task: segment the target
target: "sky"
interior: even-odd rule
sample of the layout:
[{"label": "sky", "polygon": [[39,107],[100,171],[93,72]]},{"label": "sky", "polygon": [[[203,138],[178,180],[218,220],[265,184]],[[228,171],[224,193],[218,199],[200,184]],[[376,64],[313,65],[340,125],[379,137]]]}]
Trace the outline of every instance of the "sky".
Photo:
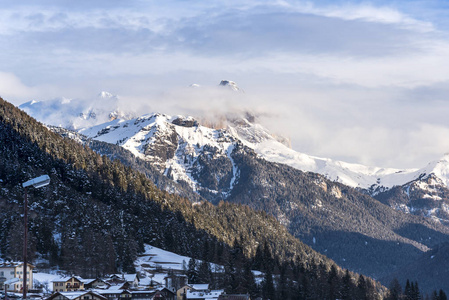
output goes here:
[{"label": "sky", "polygon": [[[449,152],[449,20],[449,0],[400,1],[267,1],[229,0],[205,1],[189,0],[139,1],[97,0],[59,1],[3,0],[0,10],[0,96],[16,105],[32,100],[45,100],[60,97],[79,99],[94,99],[99,92],[106,91],[119,96],[124,106],[139,112],[160,112],[171,114],[214,115],[221,112],[249,110],[258,114],[262,123],[274,132],[290,137],[295,150],[317,156],[382,167],[419,168]],[[223,79],[234,81],[245,91],[245,95],[226,97],[211,91]],[[205,88],[201,91],[190,92],[186,87],[195,83]]]}]

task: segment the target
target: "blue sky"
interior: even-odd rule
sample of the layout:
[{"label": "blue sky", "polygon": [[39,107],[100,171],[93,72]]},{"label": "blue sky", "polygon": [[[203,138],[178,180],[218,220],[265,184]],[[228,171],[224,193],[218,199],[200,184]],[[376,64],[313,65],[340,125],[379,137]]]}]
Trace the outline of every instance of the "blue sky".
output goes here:
[{"label": "blue sky", "polygon": [[[210,111],[250,109],[262,115],[264,124],[273,130],[291,136],[294,149],[310,154],[366,164],[395,167],[420,167],[449,151],[449,40],[449,1],[173,1],[30,1],[2,1],[0,12],[0,95],[17,105],[30,100],[43,100],[62,96],[70,98],[89,98],[104,90],[117,94],[131,107],[146,104],[148,110],[174,114],[183,113],[206,114]],[[212,94],[190,96],[182,89],[194,82],[206,87],[216,85],[223,79],[235,80],[246,92],[244,99],[215,99]]]}]

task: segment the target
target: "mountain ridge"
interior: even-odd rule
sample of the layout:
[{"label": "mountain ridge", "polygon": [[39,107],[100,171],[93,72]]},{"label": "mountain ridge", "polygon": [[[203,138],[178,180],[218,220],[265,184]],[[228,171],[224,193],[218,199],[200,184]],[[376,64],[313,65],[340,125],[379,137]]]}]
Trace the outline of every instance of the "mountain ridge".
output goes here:
[{"label": "mountain ridge", "polygon": [[[295,235],[313,248],[331,257],[346,267],[370,276],[380,277],[417,257],[438,243],[448,240],[448,229],[437,222],[406,215],[399,211],[395,211],[357,190],[329,180],[321,175],[309,172],[304,172],[285,165],[266,161],[234,135],[239,130],[240,137],[254,129],[248,121],[240,122],[244,129],[235,129],[233,134],[221,129],[204,128],[192,118],[173,117],[159,114],[155,114],[129,121],[111,121],[104,131],[101,126],[91,131],[98,143],[112,142],[110,149],[122,146],[130,141],[134,152],[139,151],[139,157],[157,169],[146,174],[156,171],[159,175],[174,180],[215,204],[224,199],[228,201],[244,204],[261,211],[266,211],[273,215]],[[142,128],[146,136],[138,135],[137,139],[125,139],[119,134],[123,128],[127,132],[139,132]],[[175,168],[175,162],[189,172],[187,175],[190,185],[178,174],[182,168]],[[255,141],[270,137],[266,131],[258,131],[257,135],[251,135]],[[96,151],[98,151],[92,140],[89,145]],[[372,267],[377,263],[386,264],[382,267]],[[201,138],[195,137],[195,133],[201,132]],[[165,168],[161,168],[163,160],[167,162]],[[217,143],[216,137],[220,137],[222,144]],[[103,154],[107,143],[99,151]],[[142,145],[142,140],[152,144]],[[158,128],[162,130],[158,136]]]}]

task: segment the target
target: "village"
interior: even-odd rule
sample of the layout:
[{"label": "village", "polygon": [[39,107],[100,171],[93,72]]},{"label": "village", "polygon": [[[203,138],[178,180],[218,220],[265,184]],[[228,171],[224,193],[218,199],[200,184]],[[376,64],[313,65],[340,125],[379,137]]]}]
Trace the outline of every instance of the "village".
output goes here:
[{"label": "village", "polygon": [[[100,278],[86,279],[75,275],[58,278],[44,284],[34,285],[35,268],[32,264],[27,264],[27,299],[52,300],[151,300],[155,299],[162,300],[250,300],[250,295],[242,295],[226,294],[224,289],[212,290],[209,288],[209,284],[189,284],[186,275],[179,271],[167,273],[163,279],[163,283],[154,281],[150,277],[142,278],[137,274],[113,274]],[[5,262],[0,264],[0,281],[1,299],[6,299],[17,300],[22,299],[23,293],[23,262]]]}]

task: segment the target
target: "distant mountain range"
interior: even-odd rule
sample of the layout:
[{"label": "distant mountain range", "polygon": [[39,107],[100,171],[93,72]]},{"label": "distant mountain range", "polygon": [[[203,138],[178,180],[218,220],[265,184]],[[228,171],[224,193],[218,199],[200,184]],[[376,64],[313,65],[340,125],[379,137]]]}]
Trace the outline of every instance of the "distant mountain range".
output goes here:
[{"label": "distant mountain range", "polygon": [[[288,139],[274,135],[257,122],[257,116],[247,113],[222,116],[221,120],[197,120],[192,117],[151,114],[139,116],[119,109],[119,97],[106,92],[102,92],[93,99],[71,99],[61,98],[45,101],[30,101],[19,107],[43,123],[75,130],[93,139],[119,145],[129,150],[138,157],[155,163],[161,171],[176,181],[185,181],[195,190],[204,190],[191,174],[194,161],[184,163],[184,156],[194,152],[193,157],[202,151],[201,147],[218,147],[222,157],[228,155],[232,145],[237,141],[255,151],[260,157],[272,162],[288,165],[301,171],[318,173],[333,181],[339,182],[359,190],[405,212],[432,217],[445,222],[449,219],[449,202],[446,196],[449,183],[449,155],[445,155],[439,160],[431,162],[425,167],[417,169],[401,169],[372,167],[308,155],[291,149]],[[228,88],[232,91],[243,91],[234,81],[222,80],[218,86]],[[156,141],[164,143],[170,157],[165,157],[154,147],[160,147]],[[178,135],[185,150],[174,148],[165,142],[174,142]],[[213,188],[210,193],[217,193]],[[400,193],[397,187],[402,187]],[[217,199],[223,197],[217,194]],[[393,192],[396,196],[391,198]]]},{"label": "distant mountain range", "polygon": [[62,97],[44,101],[40,101],[32,100],[21,105],[18,107],[28,113],[38,120],[46,124],[51,125],[58,126],[74,130],[95,125],[119,118],[129,118],[135,115],[123,112],[119,107],[119,97],[108,92],[103,91],[91,99],[73,99]]}]

